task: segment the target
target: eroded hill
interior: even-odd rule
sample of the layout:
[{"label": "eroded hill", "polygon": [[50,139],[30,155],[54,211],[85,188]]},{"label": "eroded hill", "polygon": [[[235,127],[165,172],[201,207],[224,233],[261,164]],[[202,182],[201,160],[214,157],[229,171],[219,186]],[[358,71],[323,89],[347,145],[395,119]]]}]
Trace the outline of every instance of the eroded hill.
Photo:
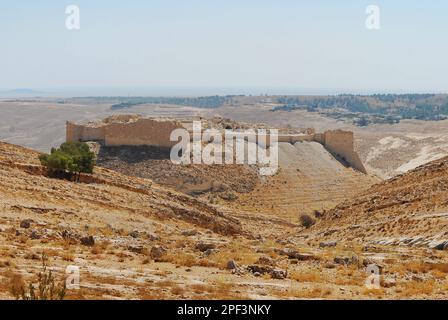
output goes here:
[{"label": "eroded hill", "polygon": [[443,248],[444,244],[448,239],[448,158],[443,158],[417,168],[409,172],[373,186],[366,191],[347,201],[343,202],[325,214],[321,223],[315,227],[318,237],[344,239],[357,239],[364,242],[370,242],[399,245],[407,245]]},{"label": "eroded hill", "polygon": [[228,205],[249,211],[263,213],[293,221],[297,221],[299,215],[303,213],[311,213],[316,210],[320,211],[331,208],[340,202],[366,189],[380,180],[372,176],[364,174],[344,165],[341,161],[336,158],[319,143],[315,142],[298,142],[294,144],[286,143],[279,143],[279,171],[275,176],[267,177],[259,182],[254,190],[248,193],[240,195],[239,199]]},{"label": "eroded hill", "polygon": [[[21,276],[25,284],[37,284],[37,274],[41,271],[40,258],[43,254],[49,257],[48,264],[58,279],[64,279],[66,267],[70,265],[80,267],[80,290],[67,290],[67,299],[245,299],[360,298],[446,298],[447,255],[445,251],[413,248],[377,245],[372,248],[343,238],[335,243],[320,243],[322,238],[311,238],[300,225],[270,214],[268,210],[258,213],[212,205],[197,199],[158,185],[148,179],[125,176],[116,172],[98,167],[93,175],[82,176],[82,183],[47,178],[44,168],[39,165],[37,152],[5,143],[0,144],[0,299],[13,298],[11,288],[18,284],[17,277]],[[365,287],[366,265],[373,262],[380,264],[385,273],[380,290],[371,290]]]}]

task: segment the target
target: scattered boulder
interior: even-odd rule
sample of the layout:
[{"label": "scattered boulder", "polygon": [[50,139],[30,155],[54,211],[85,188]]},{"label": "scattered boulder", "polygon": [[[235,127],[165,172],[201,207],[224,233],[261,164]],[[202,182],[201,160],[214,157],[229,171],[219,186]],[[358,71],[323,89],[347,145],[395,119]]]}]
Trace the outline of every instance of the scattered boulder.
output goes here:
[{"label": "scattered boulder", "polygon": [[198,250],[202,252],[204,252],[211,249],[216,249],[216,245],[212,243],[210,243],[198,242],[195,247]]},{"label": "scattered boulder", "polygon": [[254,274],[256,273],[263,274],[270,274],[273,270],[273,268],[269,266],[253,265],[249,265],[247,268],[248,271]]},{"label": "scattered boulder", "polygon": [[95,243],[94,237],[92,236],[85,236],[87,237],[82,237],[80,240],[81,244],[85,246],[93,246]]},{"label": "scattered boulder", "polygon": [[33,230],[30,235],[30,239],[35,240],[40,239],[41,237],[41,235],[35,230]]},{"label": "scattered boulder", "polygon": [[271,258],[266,256],[263,256],[258,259],[257,264],[263,265],[274,266],[275,266],[276,263],[274,259]]},{"label": "scattered boulder", "polygon": [[335,256],[334,261],[336,264],[347,265],[353,265],[358,264],[359,261],[357,257],[355,256],[351,256],[353,257],[336,257]]},{"label": "scattered boulder", "polygon": [[230,201],[234,201],[238,199],[238,197],[234,192],[230,191],[226,191],[218,195],[224,200]]},{"label": "scattered boulder", "polygon": [[40,256],[34,253],[29,253],[27,254],[26,254],[24,258],[26,259],[35,260],[40,260],[41,258]]},{"label": "scattered boulder", "polygon": [[320,248],[330,247],[334,247],[337,246],[337,242],[336,241],[332,241],[330,242],[321,242],[319,245]]},{"label": "scattered boulder", "polygon": [[325,231],[323,235],[326,236],[327,236],[331,235],[337,231],[338,230],[333,229]]},{"label": "scattered boulder", "polygon": [[288,256],[289,259],[296,259],[300,261],[318,260],[319,258],[309,253],[300,253],[297,251],[289,248],[285,248],[280,250],[274,250],[279,254]]},{"label": "scattered boulder", "polygon": [[61,237],[66,240],[69,240],[75,238],[75,237],[71,232],[67,230],[63,230],[61,233]]},{"label": "scattered boulder", "polygon": [[377,247],[369,245],[367,245],[363,247],[362,250],[364,252],[376,252],[378,250]]},{"label": "scattered boulder", "polygon": [[227,263],[226,268],[229,270],[234,270],[238,268],[238,267],[237,263],[233,260],[229,260]]},{"label": "scattered boulder", "polygon": [[287,276],[287,271],[276,269],[275,269],[271,271],[271,277],[274,279],[285,279]]},{"label": "scattered boulder", "polygon": [[381,270],[382,268],[382,267],[376,260],[369,258],[363,258],[362,260],[362,264],[365,268],[366,267],[370,265],[375,265],[379,267]]},{"label": "scattered boulder", "polygon": [[382,282],[382,286],[386,288],[388,288],[395,287],[397,283],[395,279],[393,279],[385,278]]},{"label": "scattered boulder", "polygon": [[150,257],[153,259],[158,259],[162,257],[167,251],[164,247],[160,246],[153,246],[150,251]]},{"label": "scattered boulder", "polygon": [[26,220],[22,220],[20,223],[20,227],[22,228],[27,229],[31,227],[31,223],[34,221],[30,219],[25,219]]},{"label": "scattered boulder", "polygon": [[159,235],[153,233],[147,232],[146,235],[147,239],[149,239],[151,241],[158,241],[160,240],[160,236],[157,236]]},{"label": "scattered boulder", "polygon": [[289,259],[296,259],[296,256],[299,255],[299,252],[295,250],[289,248],[286,248],[282,249],[275,249],[274,251],[279,254],[288,256]]},{"label": "scattered boulder", "polygon": [[313,211],[315,218],[319,219],[323,217],[324,216],[324,212],[322,212],[318,210],[314,210],[314,213]]},{"label": "scattered boulder", "polygon": [[134,238],[138,238],[140,237],[140,233],[136,230],[134,230],[130,232],[129,235],[130,237]]},{"label": "scattered boulder", "polygon": [[422,282],[425,280],[421,277],[416,275],[413,275],[411,279],[412,279],[412,281],[418,282]]},{"label": "scattered boulder", "polygon": [[447,250],[448,248],[448,241],[444,241],[434,246],[433,249],[440,250]]},{"label": "scattered boulder", "polygon": [[218,250],[214,249],[207,249],[203,254],[203,255],[208,257],[209,256],[214,253],[218,252]]},{"label": "scattered boulder", "polygon": [[184,236],[193,236],[198,234],[199,232],[196,230],[192,229],[190,230],[186,230],[181,233]]},{"label": "scattered boulder", "polygon": [[300,261],[306,261],[315,260],[319,260],[319,258],[314,255],[310,253],[299,253],[295,258]]},{"label": "scattered boulder", "polygon": [[135,253],[140,254],[144,253],[144,247],[142,246],[130,246],[129,245],[128,250]]}]

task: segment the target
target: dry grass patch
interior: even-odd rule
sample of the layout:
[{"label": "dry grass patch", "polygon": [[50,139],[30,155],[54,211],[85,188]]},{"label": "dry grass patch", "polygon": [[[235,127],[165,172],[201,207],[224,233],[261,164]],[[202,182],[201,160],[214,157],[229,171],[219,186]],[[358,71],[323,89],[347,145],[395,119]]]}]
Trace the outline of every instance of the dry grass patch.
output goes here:
[{"label": "dry grass patch", "polygon": [[270,292],[271,295],[283,298],[302,299],[324,299],[329,297],[332,293],[332,288],[319,287],[307,288],[292,288],[285,290],[274,290]]},{"label": "dry grass patch", "polygon": [[139,288],[137,291],[137,295],[140,300],[163,300],[167,299],[167,295],[159,290],[152,290],[144,288]]},{"label": "dry grass patch", "polygon": [[241,292],[239,292],[233,284],[222,280],[218,280],[207,286],[208,290],[208,294],[197,297],[199,299],[224,300],[242,300],[249,299]]},{"label": "dry grass patch", "polygon": [[225,269],[229,260],[233,260],[242,265],[254,264],[259,258],[259,254],[256,253],[255,250],[247,246],[240,242],[232,242],[225,247],[221,248],[219,252],[214,253],[210,256],[210,260],[215,263],[216,266],[222,269]]},{"label": "dry grass patch", "polygon": [[416,261],[412,261],[399,264],[392,265],[388,270],[393,273],[398,273],[404,275],[407,271],[415,274],[425,274],[430,272],[439,276],[443,274],[448,274],[448,263],[431,263],[420,260]]},{"label": "dry grass patch", "polygon": [[215,264],[206,259],[200,258],[195,255],[191,253],[187,253],[180,251],[179,252],[175,252],[166,254],[166,255],[159,261],[172,263],[178,266],[182,266],[189,267],[196,266],[211,267],[215,266]]},{"label": "dry grass patch", "polygon": [[364,288],[361,292],[362,295],[374,298],[379,299],[383,298],[385,293],[384,289],[374,289]]},{"label": "dry grass patch", "polygon": [[173,295],[180,296],[184,295],[185,291],[186,290],[182,287],[180,286],[176,286],[172,288],[171,287],[171,292]]},{"label": "dry grass patch", "polygon": [[289,272],[289,276],[288,277],[293,280],[300,282],[309,282],[322,283],[327,281],[325,277],[322,274],[322,273],[317,270],[309,271],[305,271],[307,272],[294,270]]},{"label": "dry grass patch", "polygon": [[427,280],[423,281],[410,281],[401,283],[397,292],[399,292],[399,296],[404,297],[417,297],[421,295],[429,295],[433,293],[437,286],[436,282],[433,280]]},{"label": "dry grass patch", "polygon": [[96,255],[104,253],[108,248],[110,244],[110,242],[108,241],[103,241],[95,243],[91,250],[91,253]]}]

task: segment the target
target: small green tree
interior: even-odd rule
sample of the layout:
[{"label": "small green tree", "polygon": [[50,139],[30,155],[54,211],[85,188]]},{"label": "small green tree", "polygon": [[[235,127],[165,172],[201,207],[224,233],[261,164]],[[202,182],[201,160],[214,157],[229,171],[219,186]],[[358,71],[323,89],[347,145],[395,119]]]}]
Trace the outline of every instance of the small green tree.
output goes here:
[{"label": "small green tree", "polygon": [[69,142],[67,143],[63,143],[58,149],[52,148],[50,154],[42,154],[39,158],[42,165],[47,167],[50,170],[54,172],[69,172],[75,175],[75,179],[79,182],[80,173],[92,173],[95,163],[95,157],[93,152],[91,152],[89,146],[83,142]]},{"label": "small green tree", "polygon": [[66,283],[64,280],[57,282],[51,270],[47,270],[47,262],[48,258],[46,254],[42,254],[42,271],[37,274],[37,283],[33,284],[31,282],[27,285],[20,274],[16,274],[14,273],[10,274],[9,288],[9,292],[13,295],[16,300],[63,300],[66,295]]}]

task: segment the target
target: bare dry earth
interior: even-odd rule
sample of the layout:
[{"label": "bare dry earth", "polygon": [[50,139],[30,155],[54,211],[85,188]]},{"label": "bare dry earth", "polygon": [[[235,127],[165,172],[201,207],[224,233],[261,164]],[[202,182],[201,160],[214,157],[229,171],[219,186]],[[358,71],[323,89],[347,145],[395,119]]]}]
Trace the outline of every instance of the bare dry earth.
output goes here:
[{"label": "bare dry earth", "polygon": [[160,148],[144,146],[136,147],[127,146],[119,147],[111,147],[99,146],[97,160],[98,165],[111,169],[130,176],[148,178],[160,184],[190,195],[200,195],[212,192],[218,193],[222,196],[235,196],[235,193],[244,193],[253,190],[256,185],[259,178],[257,168],[241,165],[179,165],[173,164],[170,158],[170,150]]},{"label": "bare dry earth", "polygon": [[279,171],[273,176],[260,176],[256,167],[245,165],[175,165],[168,159],[169,155],[165,154],[163,150],[147,147],[121,147],[113,148],[101,147],[98,157],[98,164],[128,175],[152,179],[158,183],[188,194],[199,196],[208,202],[220,204],[255,213],[265,214],[282,218],[295,223],[300,213],[312,213],[316,210],[330,209],[343,200],[347,199],[364,190],[380,180],[373,176],[363,174],[351,168],[345,166],[331,155],[321,144],[314,142],[300,142],[293,145],[286,143],[279,143]]},{"label": "bare dry earth", "polygon": [[331,208],[342,201],[349,198],[366,189],[379,180],[375,177],[363,174],[351,168],[345,166],[336,159],[320,144],[316,142],[299,142],[294,144],[284,143],[279,143],[279,172],[274,176],[268,176],[261,179],[254,190],[240,195],[238,200],[228,205],[253,212],[267,214],[285,219],[291,222],[297,221],[299,214],[305,213],[312,214],[315,210],[320,211]]},{"label": "bare dry earth", "polygon": [[[379,245],[367,247],[360,241],[340,241],[334,245],[320,244],[320,237],[311,237],[321,223],[307,235],[302,228],[275,215],[251,213],[208,204],[199,200],[156,185],[151,180],[126,176],[98,167],[93,176],[83,176],[82,183],[51,179],[45,176],[45,170],[39,166],[36,152],[9,144],[0,143],[0,298],[12,298],[9,289],[12,275],[21,274],[27,283],[36,283],[36,274],[40,271],[39,258],[43,252],[50,257],[49,266],[63,280],[66,265],[78,265],[81,271],[81,290],[69,290],[67,299],[156,299],[179,298],[191,299],[268,298],[290,299],[309,298],[359,298],[366,299],[389,298],[446,298],[448,264],[445,251],[420,248]],[[368,290],[364,284],[366,277],[365,265],[373,261],[382,265],[383,270],[382,289]],[[227,270],[228,260],[235,260],[237,269]],[[94,237],[94,244],[83,241],[86,236]]]},{"label": "bare dry earth", "polygon": [[448,242],[448,158],[446,157],[415,169],[407,173],[373,186],[366,191],[347,201],[343,202],[325,214],[323,220],[314,227],[317,232],[317,237],[328,239],[350,239],[355,238],[374,243],[417,246],[444,249],[444,244]]},{"label": "bare dry earth", "polygon": [[356,145],[364,163],[370,172],[374,173],[383,178],[389,178],[402,173],[406,172],[426,163],[442,158],[448,155],[448,121],[433,122],[423,121],[404,121],[396,125],[374,125],[364,129],[356,131],[357,137]]}]

